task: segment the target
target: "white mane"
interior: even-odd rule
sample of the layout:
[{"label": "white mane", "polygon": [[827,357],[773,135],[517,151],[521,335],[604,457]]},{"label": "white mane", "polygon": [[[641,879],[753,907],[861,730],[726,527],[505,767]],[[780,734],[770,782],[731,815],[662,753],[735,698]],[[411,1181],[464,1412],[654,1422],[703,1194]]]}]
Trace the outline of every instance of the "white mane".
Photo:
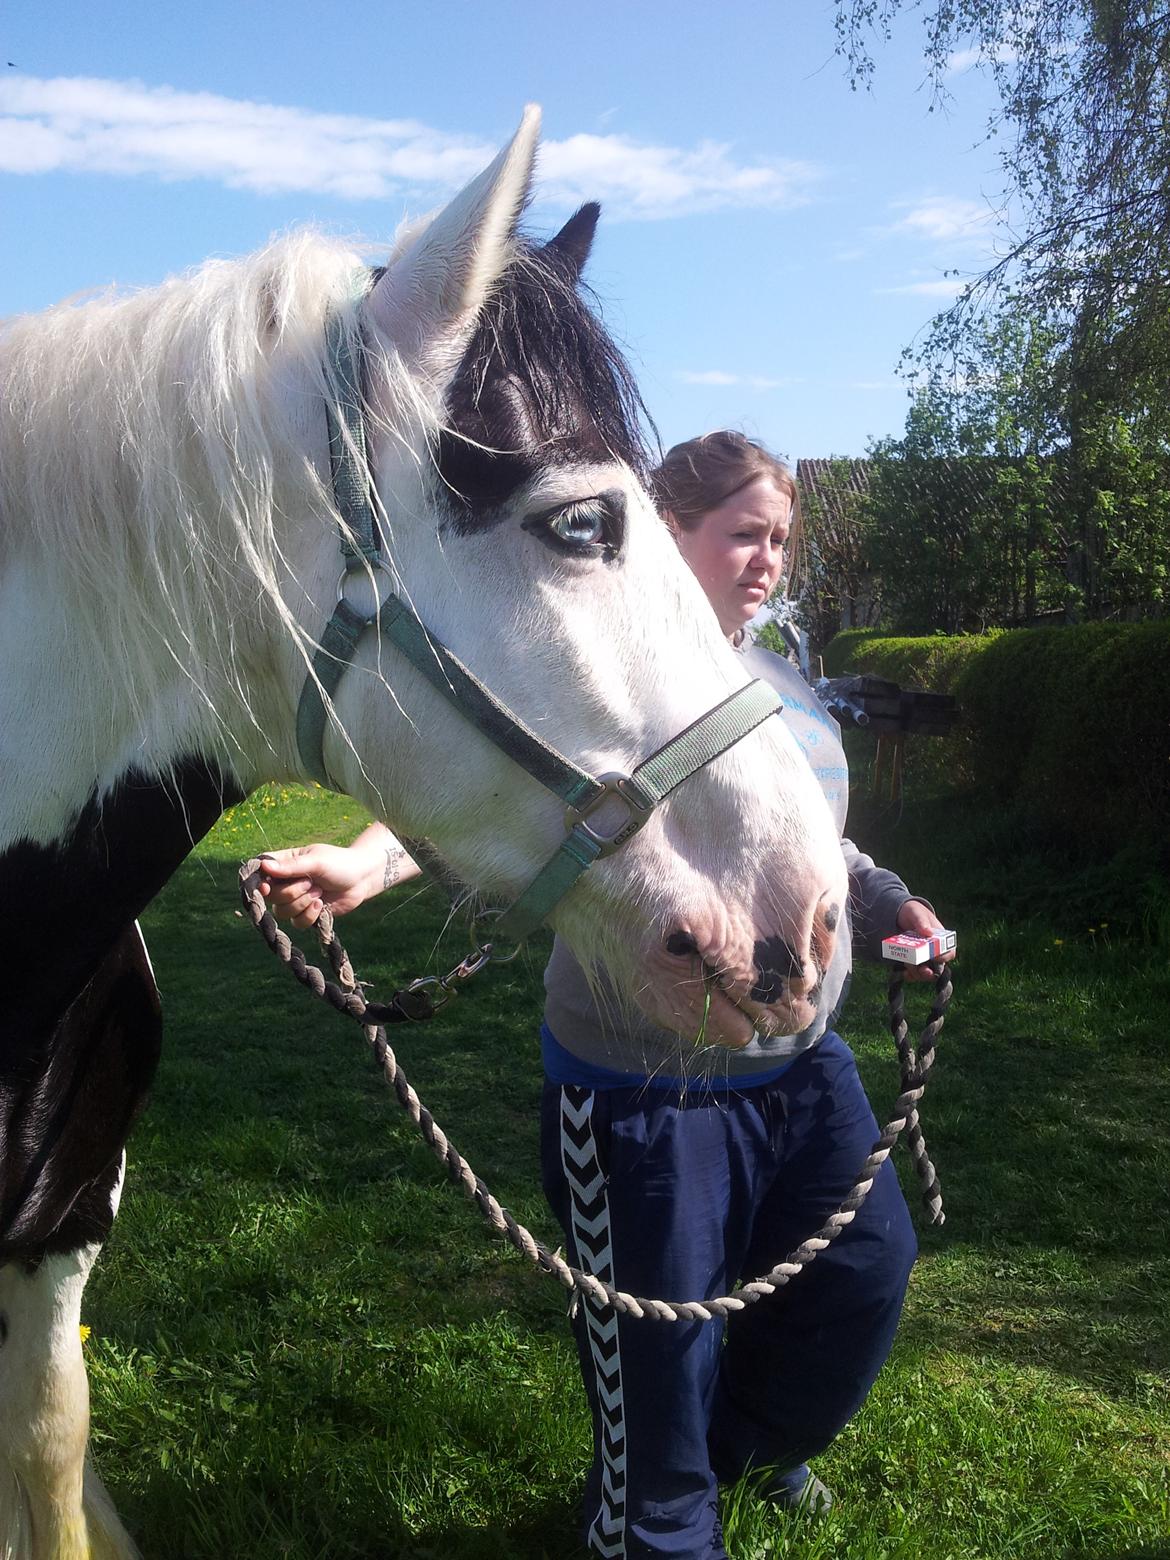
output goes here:
[{"label": "white mane", "polygon": [[[302,230],[242,260],[208,262],[192,274],[128,296],[112,294],[7,321],[0,335],[5,404],[0,424],[0,577],[19,558],[66,596],[80,642],[103,658],[103,682],[141,716],[175,675],[209,716],[224,715],[223,696],[247,709],[248,615],[275,613],[304,648],[307,638],[283,599],[292,573],[282,548],[293,524],[303,535],[318,525],[334,534],[337,521],[328,479],[322,397],[331,392],[322,336],[328,308],[352,308],[353,282],[361,262],[347,246]],[[404,391],[402,366],[383,364]]]}]

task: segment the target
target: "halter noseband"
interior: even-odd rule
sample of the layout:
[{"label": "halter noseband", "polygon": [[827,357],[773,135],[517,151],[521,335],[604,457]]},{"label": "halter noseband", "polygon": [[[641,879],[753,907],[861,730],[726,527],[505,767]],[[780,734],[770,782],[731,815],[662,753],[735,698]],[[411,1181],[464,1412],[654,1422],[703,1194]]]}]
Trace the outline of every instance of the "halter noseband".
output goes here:
[{"label": "halter noseband", "polygon": [[[372,610],[355,608],[344,592],[352,577],[390,576],[370,495],[371,484],[358,371],[351,336],[339,312],[331,311],[326,322],[326,346],[338,393],[326,406],[334,500],[341,517],[340,546],[344,564],[337,605],[322,635],[300,695],[295,727],[303,767],[326,787],[334,788],[324,766],[323,741],[326,722],[325,694],[332,698],[366,628],[375,626],[468,721],[565,804],[566,838],[496,925],[495,931],[519,943],[537,928],[592,863],[620,847],[647,822],[656,806],[686,779],[742,739],[780,707],[777,691],[757,679],[730,695],[636,766],[632,773],[589,774],[544,741],[476,678],[452,652],[434,638],[409,606],[389,588]],[[629,815],[613,832],[602,833],[589,819],[611,796],[625,803]]]}]

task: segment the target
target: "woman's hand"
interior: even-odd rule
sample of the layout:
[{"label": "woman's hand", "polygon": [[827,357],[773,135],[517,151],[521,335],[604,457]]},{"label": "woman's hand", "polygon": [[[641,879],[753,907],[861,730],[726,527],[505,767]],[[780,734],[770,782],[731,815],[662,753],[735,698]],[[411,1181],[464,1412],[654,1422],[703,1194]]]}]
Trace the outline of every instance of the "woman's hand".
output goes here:
[{"label": "woman's hand", "polygon": [[264,874],[259,890],[269,900],[274,915],[301,929],[313,926],[326,906],[336,915],[346,914],[387,887],[418,875],[419,869],[391,832],[382,824],[372,824],[348,847],[316,843],[264,854],[259,858]]},{"label": "woman's hand", "polygon": [[[927,937],[943,929],[935,911],[923,901],[909,899],[901,906],[896,917],[897,931],[915,936]],[[902,966],[902,973],[907,981],[923,982],[932,980],[936,977],[928,964],[916,966]],[[941,956],[940,962],[948,962],[956,956],[953,950]]]}]

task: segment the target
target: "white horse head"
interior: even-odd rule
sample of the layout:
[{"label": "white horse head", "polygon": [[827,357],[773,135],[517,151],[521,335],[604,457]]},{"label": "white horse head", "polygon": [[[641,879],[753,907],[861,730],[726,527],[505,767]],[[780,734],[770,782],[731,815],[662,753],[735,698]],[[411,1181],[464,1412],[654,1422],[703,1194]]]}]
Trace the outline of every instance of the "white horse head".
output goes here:
[{"label": "white horse head", "polygon": [[[747,681],[740,663],[647,496],[637,394],[621,357],[577,289],[598,212],[587,206],[543,248],[517,235],[536,150],[538,116],[530,110],[509,147],[444,210],[407,231],[369,288],[355,291],[356,256],[307,234],[132,298],[63,309],[9,327],[0,564],[0,653],[32,669],[0,695],[0,726],[28,732],[27,750],[11,759],[16,801],[3,804],[7,836],[60,839],[83,804],[134,770],[160,775],[196,754],[241,785],[305,773],[294,740],[294,713],[310,655],[335,602],[339,560],[323,404],[334,392],[322,331],[330,310],[360,348],[377,512],[396,588],[433,632],[540,735],[590,772],[625,771]],[[835,827],[810,769],[779,721],[769,721],[680,787],[635,839],[592,869],[555,912],[554,923],[586,965],[604,963],[622,991],[661,1024],[698,1031],[705,983],[689,979],[695,951],[723,987],[707,1018],[707,1038],[743,1044],[754,1030],[791,1032],[810,1022],[847,889]],[[404,835],[431,841],[456,874],[489,898],[515,896],[564,836],[561,806],[446,704],[425,679],[371,631],[334,697],[323,753],[331,778]]]}]

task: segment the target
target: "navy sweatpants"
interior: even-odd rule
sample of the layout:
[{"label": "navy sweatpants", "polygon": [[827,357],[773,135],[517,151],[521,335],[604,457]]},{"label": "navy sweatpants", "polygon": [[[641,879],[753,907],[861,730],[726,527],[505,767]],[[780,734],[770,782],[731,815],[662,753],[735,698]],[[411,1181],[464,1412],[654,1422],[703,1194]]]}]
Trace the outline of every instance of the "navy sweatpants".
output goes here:
[{"label": "navy sweatpants", "polygon": [[[792,1467],[823,1451],[863,1403],[892,1343],[917,1245],[896,1176],[887,1161],[856,1220],[802,1273],[775,1295],[719,1324],[641,1321],[583,1304],[575,1324],[582,1374],[593,1415],[594,1458],[585,1499],[586,1538],[592,1554],[623,1559],[723,1560],[716,1481],[733,1482],[748,1468]],[[878,1133],[851,1052],[839,1036],[830,1034],[770,1085],[728,1093],[699,1090],[687,1098],[645,1087],[598,1090],[545,1083],[541,1150],[545,1190],[576,1264],[634,1294],[681,1300],[729,1293],[735,1282],[765,1273],[815,1230],[841,1201]]]}]

